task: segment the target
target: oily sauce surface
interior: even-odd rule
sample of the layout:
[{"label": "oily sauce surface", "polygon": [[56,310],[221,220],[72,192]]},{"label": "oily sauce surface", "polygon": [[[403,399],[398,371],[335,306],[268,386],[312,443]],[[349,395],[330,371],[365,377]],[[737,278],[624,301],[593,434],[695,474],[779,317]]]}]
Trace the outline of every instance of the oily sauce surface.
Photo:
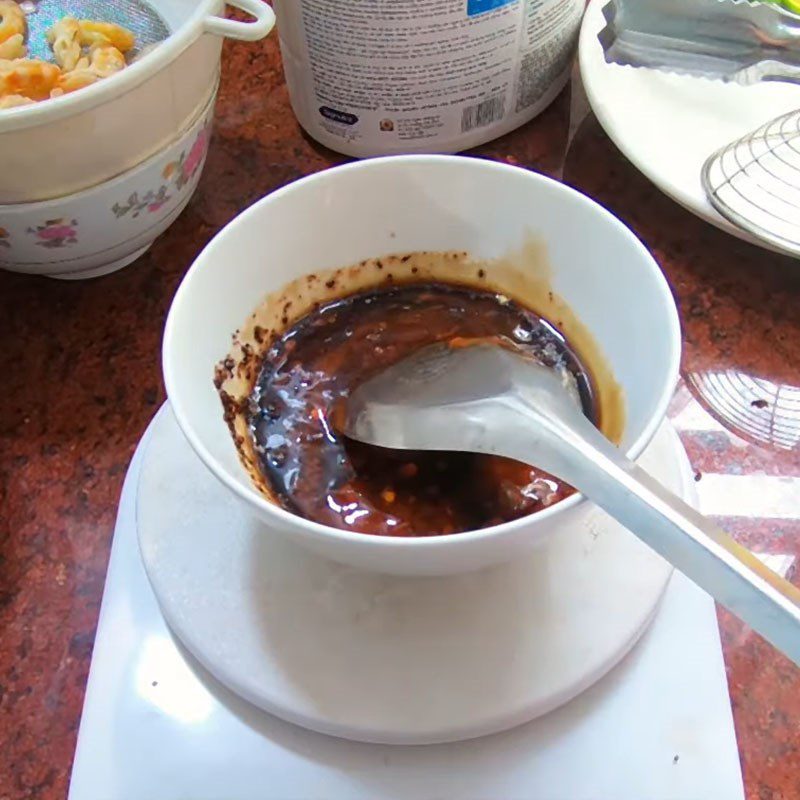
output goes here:
[{"label": "oily sauce surface", "polygon": [[391,536],[422,536],[453,533],[485,527],[532,513],[575,493],[571,487],[545,473],[509,459],[476,454],[394,451],[354,442],[337,433],[331,422],[334,405],[374,374],[428,345],[454,340],[498,336],[574,380],[586,414],[597,423],[594,395],[589,374],[555,328],[532,312],[492,293],[441,284],[399,286],[351,296],[320,307],[271,343],[249,402],[248,422],[263,474],[286,508],[310,520],[352,531]]}]

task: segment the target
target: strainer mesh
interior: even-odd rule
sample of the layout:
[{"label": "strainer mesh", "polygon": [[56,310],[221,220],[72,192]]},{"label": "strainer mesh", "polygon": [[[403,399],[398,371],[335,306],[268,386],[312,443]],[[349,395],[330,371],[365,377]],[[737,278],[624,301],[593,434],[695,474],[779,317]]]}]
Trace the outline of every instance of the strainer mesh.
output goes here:
[{"label": "strainer mesh", "polygon": [[27,18],[29,32],[28,39],[29,57],[52,60],[52,53],[46,39],[46,32],[56,22],[66,16],[120,24],[133,32],[136,36],[137,46],[132,55],[145,46],[159,42],[169,36],[169,29],[157,12],[147,3],[140,0],[29,0],[21,5],[28,11]]}]

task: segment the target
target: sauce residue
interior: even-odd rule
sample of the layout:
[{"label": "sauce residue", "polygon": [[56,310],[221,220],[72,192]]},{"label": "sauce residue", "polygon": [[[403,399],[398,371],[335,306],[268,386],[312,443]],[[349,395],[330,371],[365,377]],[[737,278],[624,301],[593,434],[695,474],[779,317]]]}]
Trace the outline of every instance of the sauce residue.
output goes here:
[{"label": "sauce residue", "polygon": [[517,349],[558,371],[575,386],[587,416],[598,425],[600,413],[590,373],[557,329],[543,318],[498,294],[459,286],[434,283],[391,287],[360,293],[322,305],[269,342],[249,402],[246,415],[258,466],[278,500],[289,510],[311,520],[347,530],[390,536],[422,536],[446,534],[486,527],[522,517],[553,504],[574,493],[570,486],[535,468],[502,457],[457,453],[391,451],[351,441],[337,432],[332,422],[333,408],[365,379],[430,344],[498,336]]}]

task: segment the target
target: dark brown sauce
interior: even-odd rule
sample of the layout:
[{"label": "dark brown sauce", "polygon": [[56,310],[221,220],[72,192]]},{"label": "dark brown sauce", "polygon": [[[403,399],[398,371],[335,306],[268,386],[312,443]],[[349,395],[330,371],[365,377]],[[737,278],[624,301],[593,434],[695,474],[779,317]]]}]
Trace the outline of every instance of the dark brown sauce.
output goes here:
[{"label": "dark brown sauce", "polygon": [[284,507],[308,519],[342,529],[381,535],[420,536],[453,533],[490,526],[538,511],[574,493],[572,488],[540,470],[500,457],[457,453],[390,451],[346,439],[334,430],[331,419],[335,404],[372,375],[426,346],[452,340],[500,336],[543,363],[573,376],[586,414],[597,424],[598,416],[590,375],[558,331],[531,311],[492,293],[441,284],[401,286],[359,294],[319,307],[270,344],[249,403],[249,425],[262,472]]}]

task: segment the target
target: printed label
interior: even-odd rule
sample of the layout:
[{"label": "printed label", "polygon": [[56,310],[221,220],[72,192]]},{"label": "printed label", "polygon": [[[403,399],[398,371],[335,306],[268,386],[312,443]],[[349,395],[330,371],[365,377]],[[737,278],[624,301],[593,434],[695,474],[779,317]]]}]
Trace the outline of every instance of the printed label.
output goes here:
[{"label": "printed label", "polygon": [[507,5],[518,2],[518,0],[467,0],[467,12],[468,16],[475,16],[501,7]]},{"label": "printed label", "polygon": [[284,63],[294,108],[308,132],[318,131],[376,153],[435,150],[438,142],[459,143],[462,138],[476,143],[479,133],[511,128],[545,100],[554,85],[567,74],[572,61],[585,0],[273,0],[278,14]]}]

